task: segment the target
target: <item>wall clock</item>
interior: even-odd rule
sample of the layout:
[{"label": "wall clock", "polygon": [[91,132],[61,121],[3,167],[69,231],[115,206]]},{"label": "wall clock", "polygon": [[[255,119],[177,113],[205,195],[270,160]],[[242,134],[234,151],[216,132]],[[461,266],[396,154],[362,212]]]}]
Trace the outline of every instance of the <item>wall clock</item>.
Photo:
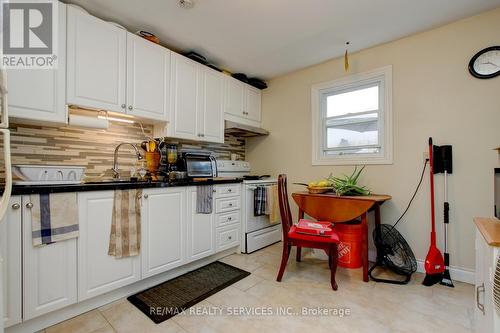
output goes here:
[{"label": "wall clock", "polygon": [[493,78],[500,75],[500,46],[493,46],[484,49],[480,51],[472,57],[469,63],[469,72],[475,77],[481,79],[488,79]]}]

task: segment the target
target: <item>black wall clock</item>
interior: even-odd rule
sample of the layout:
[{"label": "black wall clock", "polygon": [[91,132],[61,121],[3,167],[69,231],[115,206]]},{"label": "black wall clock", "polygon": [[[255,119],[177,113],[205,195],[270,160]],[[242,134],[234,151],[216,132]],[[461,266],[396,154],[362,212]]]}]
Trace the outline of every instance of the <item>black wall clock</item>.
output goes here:
[{"label": "black wall clock", "polygon": [[472,57],[469,63],[469,72],[475,77],[481,79],[488,79],[493,78],[500,75],[500,46],[493,46],[484,49],[480,51]]}]

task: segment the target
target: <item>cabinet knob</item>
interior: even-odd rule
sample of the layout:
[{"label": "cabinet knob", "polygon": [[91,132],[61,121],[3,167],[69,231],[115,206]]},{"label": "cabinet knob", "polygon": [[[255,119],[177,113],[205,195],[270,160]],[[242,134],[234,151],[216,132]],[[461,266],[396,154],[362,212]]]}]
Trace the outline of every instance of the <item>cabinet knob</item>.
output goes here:
[{"label": "cabinet knob", "polygon": [[228,221],[231,221],[232,219],[232,217],[228,217]]},{"label": "cabinet knob", "polygon": [[201,137],[205,137],[205,135],[203,134],[201,134]]},{"label": "cabinet knob", "polygon": [[17,210],[18,209],[20,208],[20,204],[18,203],[14,203],[13,205],[12,203],[12,208]]},{"label": "cabinet knob", "polygon": [[228,236],[228,239],[231,240],[232,240],[232,236]]},{"label": "cabinet knob", "polygon": [[130,104],[128,107],[128,110],[132,110],[133,108],[132,104],[131,106]]},{"label": "cabinet knob", "polygon": [[228,192],[232,192],[232,189],[228,189]]},{"label": "cabinet knob", "polygon": [[126,104],[122,104],[121,107],[123,109],[127,108],[126,107]]},{"label": "cabinet knob", "polygon": [[146,200],[149,196],[148,194],[144,194],[143,196]]},{"label": "cabinet knob", "polygon": [[30,202],[26,204],[26,208],[32,209],[31,208],[33,207],[33,203]]},{"label": "cabinet knob", "polygon": [[232,207],[234,205],[231,203],[229,203],[229,207]]}]

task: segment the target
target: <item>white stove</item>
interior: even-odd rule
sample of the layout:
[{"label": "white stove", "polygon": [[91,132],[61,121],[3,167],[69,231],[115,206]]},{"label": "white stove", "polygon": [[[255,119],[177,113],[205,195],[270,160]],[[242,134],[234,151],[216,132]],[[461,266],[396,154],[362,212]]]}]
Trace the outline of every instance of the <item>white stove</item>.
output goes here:
[{"label": "white stove", "polygon": [[[272,177],[259,179],[243,180],[242,185],[242,223],[241,252],[246,253],[250,253],[280,241],[282,237],[281,221],[274,224],[270,223],[269,216],[254,216],[254,190],[259,186],[277,185],[277,179]],[[249,162],[241,161],[217,160],[218,177],[236,178],[240,178],[251,175],[251,166]]]}]

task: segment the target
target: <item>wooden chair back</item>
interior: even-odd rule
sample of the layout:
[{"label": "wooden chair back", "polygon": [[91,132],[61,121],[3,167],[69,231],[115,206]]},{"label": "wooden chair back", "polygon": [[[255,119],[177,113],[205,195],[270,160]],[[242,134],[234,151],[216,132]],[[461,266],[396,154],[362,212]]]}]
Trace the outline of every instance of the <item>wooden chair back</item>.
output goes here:
[{"label": "wooden chair back", "polygon": [[283,237],[285,241],[288,237],[288,233],[292,225],[293,221],[288,198],[287,187],[287,176],[284,174],[280,174],[278,178],[278,198],[281,218]]}]

